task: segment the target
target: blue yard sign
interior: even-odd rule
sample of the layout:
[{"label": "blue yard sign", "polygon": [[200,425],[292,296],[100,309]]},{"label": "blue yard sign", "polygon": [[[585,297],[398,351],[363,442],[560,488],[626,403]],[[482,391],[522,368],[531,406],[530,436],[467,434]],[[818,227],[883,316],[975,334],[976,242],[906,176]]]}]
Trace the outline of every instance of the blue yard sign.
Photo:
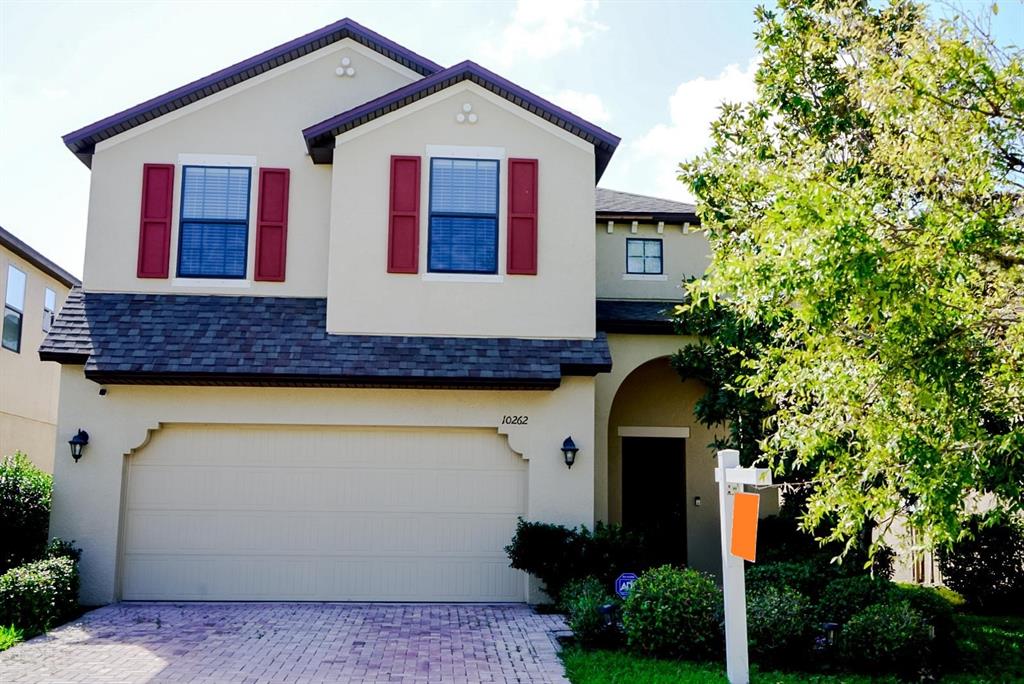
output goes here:
[{"label": "blue yard sign", "polygon": [[637,575],[633,573],[623,573],[615,580],[615,591],[618,596],[623,599],[627,598],[632,588],[633,584],[637,580]]}]

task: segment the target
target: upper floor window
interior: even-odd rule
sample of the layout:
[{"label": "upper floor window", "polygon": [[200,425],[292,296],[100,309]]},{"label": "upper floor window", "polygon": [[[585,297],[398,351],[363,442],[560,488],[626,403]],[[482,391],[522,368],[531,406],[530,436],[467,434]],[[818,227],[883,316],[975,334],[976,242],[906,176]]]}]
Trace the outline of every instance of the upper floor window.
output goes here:
[{"label": "upper floor window", "polygon": [[42,327],[43,332],[49,332],[55,318],[56,308],[56,292],[49,288],[45,288]]},{"label": "upper floor window", "polygon": [[626,247],[627,247],[626,274],[663,275],[663,256],[661,239],[627,238]]},{"label": "upper floor window", "polygon": [[2,347],[15,352],[20,352],[22,327],[26,284],[26,274],[10,264],[8,269],[2,334]]},{"label": "upper floor window", "polygon": [[178,277],[233,278],[240,279],[246,277],[251,176],[251,169],[244,167],[184,166],[182,172],[181,210],[180,215]]},{"label": "upper floor window", "polygon": [[428,257],[429,272],[496,274],[498,253],[498,190],[499,162],[495,160],[440,158],[432,158],[430,173],[430,203]]}]

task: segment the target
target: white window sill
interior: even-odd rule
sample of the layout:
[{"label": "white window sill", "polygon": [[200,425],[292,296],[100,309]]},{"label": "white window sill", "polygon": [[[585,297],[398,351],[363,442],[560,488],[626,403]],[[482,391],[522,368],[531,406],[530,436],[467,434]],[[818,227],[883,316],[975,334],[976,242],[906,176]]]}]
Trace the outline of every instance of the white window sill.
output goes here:
[{"label": "white window sill", "polygon": [[504,276],[499,274],[470,274],[448,273],[424,273],[421,278],[423,282],[445,282],[468,283],[500,283],[504,282]]},{"label": "white window sill", "polygon": [[667,281],[667,275],[663,274],[635,274],[627,273],[622,275],[622,279],[626,281],[648,281],[663,282]]},{"label": "white window sill", "polygon": [[172,281],[172,287],[213,288],[229,288],[244,289],[252,287],[252,282],[247,279],[222,279],[175,277]]}]

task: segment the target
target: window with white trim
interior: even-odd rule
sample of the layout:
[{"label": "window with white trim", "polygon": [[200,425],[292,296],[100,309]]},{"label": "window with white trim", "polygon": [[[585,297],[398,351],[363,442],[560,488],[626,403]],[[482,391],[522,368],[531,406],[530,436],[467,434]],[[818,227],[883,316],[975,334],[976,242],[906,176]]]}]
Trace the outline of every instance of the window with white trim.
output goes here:
[{"label": "window with white trim", "polygon": [[46,288],[44,292],[44,301],[42,325],[43,332],[49,332],[55,319],[56,307],[56,294],[54,290]]},{"label": "window with white trim", "polygon": [[181,277],[243,279],[247,276],[249,212],[252,169],[247,167],[201,166],[185,165],[182,170],[181,208],[179,226],[177,275]]},{"label": "window with white trim", "polygon": [[626,274],[659,275],[663,274],[663,245],[661,239],[639,238],[627,238],[626,245]]},{"label": "window with white trim", "polygon": [[9,265],[7,277],[2,335],[2,347],[16,353],[20,353],[26,283],[26,274],[13,265]]},{"label": "window with white trim", "polygon": [[431,159],[428,237],[428,271],[438,273],[496,274],[498,261],[498,225],[499,161],[492,159],[469,159],[436,157]]}]

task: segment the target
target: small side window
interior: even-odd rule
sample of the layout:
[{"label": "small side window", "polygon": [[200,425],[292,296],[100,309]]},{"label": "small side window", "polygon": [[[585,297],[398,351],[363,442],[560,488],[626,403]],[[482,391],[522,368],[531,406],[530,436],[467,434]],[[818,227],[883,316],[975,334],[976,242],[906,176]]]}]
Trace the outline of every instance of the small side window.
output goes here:
[{"label": "small side window", "polygon": [[627,253],[626,274],[663,275],[663,252],[661,239],[627,238]]},{"label": "small side window", "polygon": [[21,339],[26,283],[26,277],[24,273],[12,265],[8,269],[2,333],[2,347],[20,354]]},{"label": "small side window", "polygon": [[56,292],[49,288],[45,288],[42,326],[42,330],[47,333],[51,329],[56,313]]}]

